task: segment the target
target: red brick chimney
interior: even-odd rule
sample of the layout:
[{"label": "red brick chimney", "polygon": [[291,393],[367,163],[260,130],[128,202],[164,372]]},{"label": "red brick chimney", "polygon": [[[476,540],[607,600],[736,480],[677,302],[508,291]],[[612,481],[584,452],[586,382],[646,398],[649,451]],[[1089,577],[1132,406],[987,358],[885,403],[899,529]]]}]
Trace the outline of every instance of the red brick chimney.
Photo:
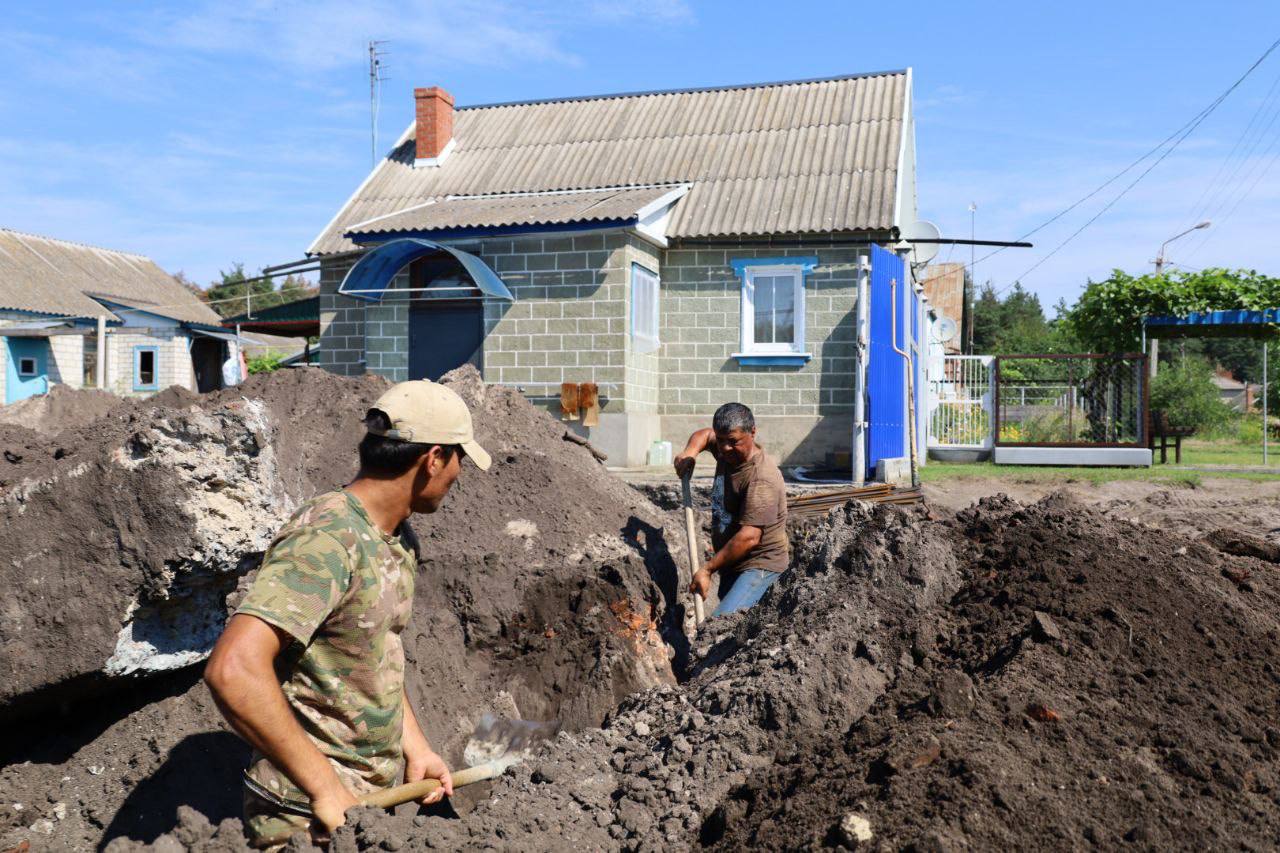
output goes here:
[{"label": "red brick chimney", "polygon": [[416,114],[416,165],[427,166],[438,165],[452,140],[454,99],[448,92],[439,87],[415,88]]}]

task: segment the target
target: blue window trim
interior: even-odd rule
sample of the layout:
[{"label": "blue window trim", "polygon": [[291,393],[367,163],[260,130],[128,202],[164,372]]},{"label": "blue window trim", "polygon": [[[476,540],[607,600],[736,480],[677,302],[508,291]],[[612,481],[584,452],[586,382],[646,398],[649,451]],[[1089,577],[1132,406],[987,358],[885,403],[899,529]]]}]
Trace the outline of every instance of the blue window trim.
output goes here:
[{"label": "blue window trim", "polygon": [[[152,391],[159,390],[159,346],[139,345],[133,348],[133,391]],[[141,352],[149,351],[153,353],[153,382],[148,385],[140,384],[140,368]]]},{"label": "blue window trim", "polygon": [[797,353],[789,355],[755,355],[744,353],[735,353],[731,356],[742,366],[803,366],[811,360],[813,354],[807,353]]},{"label": "blue window trim", "polygon": [[818,264],[818,258],[814,256],[798,256],[794,257],[748,258],[738,258],[730,259],[730,264],[740,277],[745,275],[745,271],[747,267],[778,265],[799,266],[804,274],[810,273]]},{"label": "blue window trim", "polygon": [[[745,301],[745,289],[747,282],[747,269],[756,267],[779,266],[798,267],[801,272],[801,288],[803,292],[806,277],[818,264],[818,256],[780,256],[764,258],[730,258],[729,263],[741,280]],[[812,359],[812,354],[804,352],[782,353],[754,353],[738,352],[731,355],[741,366],[803,366]],[[745,346],[745,340],[739,343]],[[801,347],[806,343],[801,340]]]},{"label": "blue window trim", "polygon": [[631,313],[630,320],[630,336],[633,340],[637,338],[636,331],[636,304],[635,297],[636,271],[640,270],[652,276],[657,284],[657,289],[654,295],[654,334],[653,343],[656,349],[661,346],[660,331],[660,309],[661,279],[658,273],[638,262],[633,261],[631,265],[630,288]]}]

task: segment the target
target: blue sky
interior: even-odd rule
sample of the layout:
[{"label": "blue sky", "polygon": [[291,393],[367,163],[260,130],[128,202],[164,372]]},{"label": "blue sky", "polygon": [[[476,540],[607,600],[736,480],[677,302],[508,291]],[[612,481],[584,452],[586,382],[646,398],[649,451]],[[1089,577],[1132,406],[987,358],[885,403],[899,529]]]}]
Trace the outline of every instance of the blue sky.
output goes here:
[{"label": "blue sky", "polygon": [[[298,258],[369,168],[369,107],[364,45],[369,38],[390,39],[379,133],[387,145],[412,119],[412,87],[441,84],[461,105],[518,99],[814,77],[912,66],[915,72],[920,212],[950,236],[968,236],[970,202],[976,202],[979,238],[1014,239],[1096,187],[1207,106],[1280,34],[1280,3],[1036,3],[698,2],[694,0],[518,2],[408,0],[231,2],[191,1],[173,4],[57,2],[9,7],[0,26],[5,48],[0,64],[0,225],[142,253],[205,284],[236,260],[252,269]],[[1088,277],[1104,277],[1112,267],[1147,270],[1161,241],[1208,214],[1215,225],[1175,243],[1168,257],[1189,266],[1245,266],[1280,275],[1280,121],[1279,50],[1176,151],[1091,227],[1023,280],[1048,303],[1075,296]],[[1034,237],[1035,250],[1008,250],[978,264],[977,277],[1004,288],[1107,203],[1135,172]],[[941,259],[968,260],[968,249],[942,249]]]}]

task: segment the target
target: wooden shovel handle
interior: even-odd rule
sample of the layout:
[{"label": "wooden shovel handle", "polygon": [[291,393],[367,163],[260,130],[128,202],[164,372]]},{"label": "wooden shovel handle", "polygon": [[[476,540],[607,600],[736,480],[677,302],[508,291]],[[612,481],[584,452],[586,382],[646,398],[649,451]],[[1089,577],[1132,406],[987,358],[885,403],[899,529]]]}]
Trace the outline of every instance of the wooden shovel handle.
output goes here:
[{"label": "wooden shovel handle", "polygon": [[[365,794],[359,798],[361,804],[376,806],[387,809],[422,798],[439,788],[441,783],[436,779],[424,779]],[[500,775],[500,771],[492,762],[464,769],[452,774],[453,784],[455,788],[494,778]]]},{"label": "wooden shovel handle", "polygon": [[[697,543],[695,513],[692,500],[691,481],[692,471],[682,477],[682,489],[688,553],[691,570],[691,577],[699,571],[700,563],[697,552]],[[703,597],[695,592],[693,596],[695,613],[695,624],[701,624],[705,618]]]},{"label": "wooden shovel handle", "polygon": [[[404,803],[420,799],[440,787],[440,782],[435,779],[426,779],[404,784],[366,794],[358,798],[360,805],[369,805],[389,809]],[[453,783],[456,788],[495,778],[501,774],[503,769],[495,762],[488,763],[465,769],[452,774]],[[265,849],[287,843],[299,830],[295,829],[272,836],[259,839],[252,845],[258,849]]]}]

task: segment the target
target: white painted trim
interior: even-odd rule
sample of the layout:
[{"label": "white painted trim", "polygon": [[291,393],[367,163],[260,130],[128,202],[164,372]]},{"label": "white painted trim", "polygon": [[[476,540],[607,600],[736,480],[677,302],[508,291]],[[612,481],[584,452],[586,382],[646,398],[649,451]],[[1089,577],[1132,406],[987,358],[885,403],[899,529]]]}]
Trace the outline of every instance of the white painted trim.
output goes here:
[{"label": "white painted trim", "polygon": [[[594,193],[633,191],[671,187],[678,189],[682,187],[689,188],[689,184],[674,185],[669,182],[660,183],[633,185],[617,185],[571,189],[507,192],[497,192],[473,194],[452,194],[444,196],[442,200],[482,200],[500,198],[540,197]],[[648,203],[652,206],[657,201]]]},{"label": "white painted trim", "polygon": [[390,218],[435,205],[440,201],[434,198],[425,202],[418,204],[399,210],[390,213],[384,214],[347,226],[346,231],[354,231],[362,227]]},{"label": "white painted trim", "polygon": [[[803,265],[779,264],[764,264],[757,266],[744,265],[741,284],[740,341],[740,355],[803,355],[805,351],[805,312],[804,269]],[[770,275],[791,274],[794,279],[793,301],[794,319],[794,341],[789,344],[768,343],[760,345],[754,341],[754,279],[757,274]]]},{"label": "white painted trim", "polygon": [[897,163],[894,209],[893,213],[892,224],[900,229],[904,226],[901,220],[903,190],[904,168],[907,150],[907,142],[909,133],[914,133],[914,123],[911,116],[912,102],[912,91],[913,71],[909,66],[906,70],[906,79],[904,99],[903,120]]},{"label": "white painted trim", "polygon": [[426,158],[416,158],[414,162],[414,168],[433,168],[441,166],[455,148],[456,138],[452,136],[443,149],[436,157]]},{"label": "white painted trim", "polygon": [[640,208],[635,214],[642,222],[656,214],[661,213],[689,192],[692,184],[686,183],[674,188],[670,191]]}]

